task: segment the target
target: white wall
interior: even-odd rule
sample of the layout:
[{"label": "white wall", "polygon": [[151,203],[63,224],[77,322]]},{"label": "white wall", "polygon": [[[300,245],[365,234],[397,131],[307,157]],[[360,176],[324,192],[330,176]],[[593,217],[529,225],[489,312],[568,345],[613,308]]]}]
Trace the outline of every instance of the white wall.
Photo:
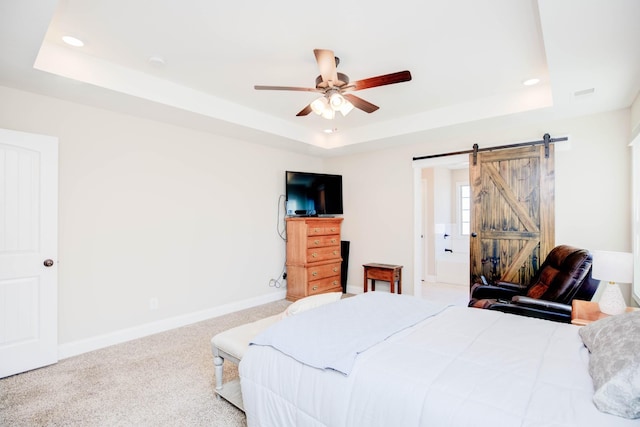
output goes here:
[{"label": "white wall", "polygon": [[[571,151],[556,152],[556,242],[573,244],[591,249],[630,251],[630,161],[629,148],[630,110],[626,110],[575,119],[514,126],[462,126],[453,135],[436,131],[415,144],[400,143],[396,148],[326,160],[239,141],[6,88],[0,87],[0,127],[57,136],[60,144],[59,295],[59,340],[62,345],[157,321],[278,293],[268,286],[269,279],[279,277],[284,261],[284,243],[276,233],[277,197],[284,192],[284,170],[333,171],[343,175],[345,216],[343,239],[351,241],[348,284],[353,288],[362,289],[362,263],[381,262],[404,265],[403,283],[406,293],[412,293],[413,270],[414,200],[412,157],[471,148],[476,141],[482,146],[538,139],[546,132],[556,135],[571,134]],[[158,297],[159,310],[149,311],[149,297]]]},{"label": "white wall", "polygon": [[[59,139],[59,342],[63,344],[107,334],[157,321],[278,293],[267,283],[281,274],[285,258],[285,244],[275,231],[279,195],[284,194],[285,169],[322,171],[321,159],[221,137],[6,88],[0,87],[0,128],[52,135]],[[149,311],[149,297],[158,297],[159,310]]]},{"label": "white wall", "polygon": [[454,132],[439,131],[422,137],[422,142],[399,144],[396,148],[361,154],[328,159],[326,168],[343,173],[345,203],[344,238],[351,241],[350,267],[348,282],[352,289],[358,289],[362,280],[362,264],[369,262],[383,262],[403,265],[403,288],[411,294],[413,283],[413,220],[414,202],[412,157],[469,149],[477,142],[481,147],[542,139],[543,134],[548,132],[553,136],[570,135],[571,144],[570,151],[556,151],[556,244],[571,244],[592,250],[599,249],[631,251],[630,210],[630,184],[631,168],[629,147],[630,111],[627,109],[613,112],[566,120],[547,120],[541,124],[499,125],[494,122],[482,123],[464,126]]},{"label": "white wall", "polygon": [[632,139],[640,135],[640,94],[639,92],[631,106],[631,138]]},{"label": "white wall", "polygon": [[593,250],[631,251],[631,149],[628,145],[629,141],[629,110],[625,110],[606,114],[581,118],[557,124],[558,127],[562,126],[571,137],[571,150],[556,152],[556,242],[571,244]]},{"label": "white wall", "polygon": [[[454,199],[452,199],[452,177],[451,170],[445,167],[435,167],[434,170],[434,175],[433,196],[435,201],[434,206],[434,224],[439,224],[441,229],[444,226],[448,226],[452,221]],[[436,234],[436,238],[438,234],[444,239],[442,231]],[[450,230],[446,230],[447,234],[451,234]]]},{"label": "white wall", "polygon": [[[375,262],[403,265],[403,293],[406,288],[411,293],[411,287],[407,288],[413,274],[412,263],[413,245],[413,171],[411,165],[411,159],[391,151],[366,153],[327,160],[327,170],[343,174],[344,219],[342,229],[342,238],[351,242],[347,286],[363,291],[363,264]],[[385,289],[386,283],[380,282],[380,289]]]},{"label": "white wall", "polygon": [[423,265],[423,273],[420,279],[426,282],[430,282],[435,281],[436,272],[435,267],[436,244],[435,221],[435,209],[436,201],[434,188],[435,182],[435,168],[426,168],[421,170],[422,184],[423,187],[420,192],[421,196],[420,203],[422,207],[422,213],[423,217],[420,222],[422,227]]}]

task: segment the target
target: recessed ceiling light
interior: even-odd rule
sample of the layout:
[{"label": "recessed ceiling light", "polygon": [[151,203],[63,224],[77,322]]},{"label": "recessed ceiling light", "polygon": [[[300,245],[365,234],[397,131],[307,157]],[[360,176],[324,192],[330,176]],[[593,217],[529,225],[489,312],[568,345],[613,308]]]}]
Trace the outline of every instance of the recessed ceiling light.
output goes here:
[{"label": "recessed ceiling light", "polygon": [[532,86],[538,84],[540,81],[540,79],[536,78],[533,78],[522,81],[524,82],[521,83],[526,86]]},{"label": "recessed ceiling light", "polygon": [[331,134],[336,132],[339,130],[336,128],[332,128],[328,129],[325,129],[324,132],[328,134]]},{"label": "recessed ceiling light", "polygon": [[62,39],[65,43],[71,46],[76,47],[83,47],[85,43],[81,40],[77,38],[70,36],[63,36]]}]

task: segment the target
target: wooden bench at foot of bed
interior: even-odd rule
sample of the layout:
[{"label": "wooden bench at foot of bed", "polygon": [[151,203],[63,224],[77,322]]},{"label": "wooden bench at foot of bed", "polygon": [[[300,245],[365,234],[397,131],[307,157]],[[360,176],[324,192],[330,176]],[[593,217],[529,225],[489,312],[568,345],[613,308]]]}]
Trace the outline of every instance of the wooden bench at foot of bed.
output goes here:
[{"label": "wooden bench at foot of bed", "polygon": [[313,295],[301,299],[291,304],[281,313],[250,323],[233,328],[215,335],[211,340],[212,350],[214,358],[215,382],[216,380],[215,391],[218,397],[222,397],[240,409],[244,411],[239,379],[233,380],[223,384],[223,364],[226,359],[238,365],[249,346],[251,340],[272,325],[284,318],[330,303],[338,301],[342,298],[342,292],[334,292]]},{"label": "wooden bench at foot of bed", "polygon": [[257,335],[282,318],[282,314],[278,314],[250,323],[246,324],[227,330],[216,335],[211,340],[212,350],[214,358],[215,381],[216,381],[215,391],[218,396],[223,398],[231,403],[235,406],[244,411],[239,378],[223,384],[223,366],[225,359],[235,364],[239,364],[251,340]]}]

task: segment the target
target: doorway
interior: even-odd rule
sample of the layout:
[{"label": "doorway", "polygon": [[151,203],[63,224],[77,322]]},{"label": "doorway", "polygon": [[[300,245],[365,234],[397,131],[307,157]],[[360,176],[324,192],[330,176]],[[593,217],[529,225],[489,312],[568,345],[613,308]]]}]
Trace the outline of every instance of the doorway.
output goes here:
[{"label": "doorway", "polygon": [[468,154],[457,155],[414,161],[414,225],[416,231],[414,235],[414,287],[416,296],[422,297],[425,292],[429,292],[431,287],[436,286],[448,293],[468,295],[470,263],[469,258],[469,239],[468,230],[463,227],[463,221],[468,222],[469,217],[463,217],[462,212],[466,209],[468,216],[470,206],[464,206],[461,197],[461,190],[469,185],[469,175]]},{"label": "doorway", "polygon": [[[473,152],[474,166],[469,171],[469,178],[472,182],[470,223],[472,243],[469,247],[471,268],[464,269],[469,275],[467,287],[471,282],[471,276],[478,277],[482,275],[493,280],[503,280],[515,283],[528,283],[528,279],[536,272],[539,260],[544,259],[554,245],[554,145],[549,144],[567,140],[567,138],[552,139],[546,133],[543,141],[515,144]],[[433,198],[432,205],[438,204],[438,197],[434,194],[447,186],[432,183],[433,192],[425,191],[422,185],[428,185],[429,177],[424,171],[468,162],[467,152],[414,160],[414,170],[416,231],[414,241],[415,264],[414,285],[421,296],[421,281],[429,282],[429,276],[423,274],[437,268],[438,238],[443,228],[435,210],[429,207],[429,198]],[[431,181],[436,181],[437,171],[431,175]],[[443,232],[447,234],[446,223]]]}]

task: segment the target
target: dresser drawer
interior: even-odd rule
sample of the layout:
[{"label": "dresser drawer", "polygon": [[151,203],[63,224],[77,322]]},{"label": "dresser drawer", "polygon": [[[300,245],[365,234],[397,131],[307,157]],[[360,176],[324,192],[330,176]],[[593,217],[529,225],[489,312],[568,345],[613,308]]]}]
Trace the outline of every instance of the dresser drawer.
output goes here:
[{"label": "dresser drawer", "polygon": [[335,259],[340,259],[341,255],[340,246],[331,246],[327,247],[313,248],[307,250],[307,262],[310,263],[328,260]]},{"label": "dresser drawer", "polygon": [[316,236],[312,236],[307,238],[307,247],[310,248],[331,246],[335,246],[340,244],[340,235],[318,235]]},{"label": "dresser drawer", "polygon": [[341,291],[342,289],[340,281],[340,275],[331,277],[312,281],[308,283],[308,287],[307,291],[308,295],[311,295],[325,292],[334,291]]},{"label": "dresser drawer", "polygon": [[316,280],[325,278],[337,275],[340,275],[341,269],[341,263],[330,263],[332,264],[315,265],[307,267],[307,277],[309,283]]},{"label": "dresser drawer", "polygon": [[340,225],[339,221],[334,223],[324,224],[307,224],[307,236],[330,235],[334,234],[339,235],[340,233]]}]

